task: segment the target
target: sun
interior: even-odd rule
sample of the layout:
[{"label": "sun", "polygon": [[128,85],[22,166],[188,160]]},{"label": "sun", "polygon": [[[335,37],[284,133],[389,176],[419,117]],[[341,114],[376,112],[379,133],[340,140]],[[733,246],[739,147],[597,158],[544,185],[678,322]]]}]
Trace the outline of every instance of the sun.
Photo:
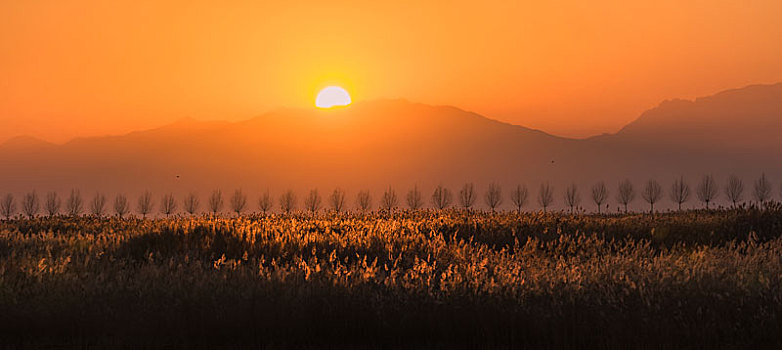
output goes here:
[{"label": "sun", "polygon": [[329,86],[322,89],[317,95],[315,103],[316,107],[321,108],[330,108],[338,106],[346,106],[352,103],[351,98],[348,92],[344,89],[340,87],[336,86]]}]

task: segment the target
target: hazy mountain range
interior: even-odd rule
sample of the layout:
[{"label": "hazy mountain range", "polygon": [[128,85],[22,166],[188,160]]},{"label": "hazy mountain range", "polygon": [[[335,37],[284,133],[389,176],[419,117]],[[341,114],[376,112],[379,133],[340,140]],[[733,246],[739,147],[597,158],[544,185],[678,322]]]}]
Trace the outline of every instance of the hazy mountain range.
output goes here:
[{"label": "hazy mountain range", "polygon": [[157,194],[196,191],[204,198],[212,189],[221,188],[225,193],[241,187],[252,198],[268,188],[275,195],[289,188],[300,192],[315,187],[325,194],[339,185],[352,195],[360,189],[371,189],[377,198],[385,187],[393,186],[401,196],[415,184],[427,194],[439,183],[456,191],[464,182],[474,182],[481,191],[491,182],[498,182],[508,191],[512,185],[525,184],[530,188],[532,204],[540,182],[549,181],[557,188],[556,202],[561,204],[561,190],[572,182],[581,186],[584,206],[590,206],[587,186],[604,179],[615,194],[616,182],[626,177],[634,181],[638,187],[649,178],[656,178],[666,189],[673,179],[683,175],[693,186],[704,173],[713,174],[721,184],[731,173],[745,178],[746,186],[764,171],[774,183],[777,196],[782,172],[782,84],[755,85],[689,101],[675,100],[662,102],[616,133],[581,140],[558,137],[540,131],[500,122],[450,106],[432,106],[400,100],[382,100],[355,104],[347,108],[328,110],[283,109],[240,122],[204,122],[187,119],[159,128],[115,136],[79,138],[58,146],[30,137],[17,137],[0,145],[0,192],[59,191],[63,194],[76,187],[86,194],[101,191],[110,195],[119,191],[132,195],[148,189]]}]

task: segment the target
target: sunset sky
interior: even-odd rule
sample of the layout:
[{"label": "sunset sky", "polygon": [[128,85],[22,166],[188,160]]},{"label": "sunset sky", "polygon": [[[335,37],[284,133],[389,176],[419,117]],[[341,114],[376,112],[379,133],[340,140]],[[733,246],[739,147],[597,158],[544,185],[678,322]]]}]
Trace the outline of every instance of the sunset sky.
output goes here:
[{"label": "sunset sky", "polygon": [[312,107],[319,88],[335,84],[349,91],[354,101],[399,97],[422,103],[457,106],[493,118],[542,130],[558,135],[580,137],[614,131],[664,99],[696,97],[750,84],[782,82],[782,0],[516,1],[319,1],[315,2],[255,1],[29,1],[0,1],[0,141],[19,134],[28,134],[59,143],[76,136],[111,134],[158,126],[183,118],[241,120],[281,107]]}]

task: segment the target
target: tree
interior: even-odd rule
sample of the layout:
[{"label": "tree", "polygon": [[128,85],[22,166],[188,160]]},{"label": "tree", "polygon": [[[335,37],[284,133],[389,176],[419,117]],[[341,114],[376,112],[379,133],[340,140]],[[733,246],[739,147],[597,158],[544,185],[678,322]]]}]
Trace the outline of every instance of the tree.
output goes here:
[{"label": "tree", "polygon": [[439,184],[433,193],[432,198],[432,204],[436,209],[441,210],[447,208],[451,205],[452,199],[452,195],[450,190],[440,185]]},{"label": "tree", "polygon": [[601,181],[593,185],[591,193],[593,202],[597,205],[598,209],[598,214],[600,214],[602,205],[608,198],[608,192],[605,182]]},{"label": "tree", "polygon": [[395,190],[390,186],[384,193],[381,199],[381,203],[382,209],[389,211],[393,211],[398,204],[398,199]]},{"label": "tree", "polygon": [[565,203],[569,206],[571,215],[574,211],[574,208],[580,204],[581,198],[576,184],[574,183],[566,188],[564,199],[565,199]]},{"label": "tree", "polygon": [[121,218],[129,212],[129,207],[128,203],[127,198],[126,196],[122,194],[118,194],[115,198],[114,205],[114,210],[117,215]]},{"label": "tree", "polygon": [[492,212],[496,211],[495,210],[503,201],[501,188],[499,184],[495,183],[491,183],[485,196],[485,200],[487,205],[488,205]]},{"label": "tree", "polygon": [[718,193],[718,187],[711,175],[704,175],[701,181],[698,186],[696,193],[697,198],[702,202],[705,203],[706,209],[709,209],[709,203],[717,197]]},{"label": "tree", "polygon": [[40,208],[39,200],[35,191],[33,191],[28,193],[23,197],[22,206],[23,213],[29,218],[33,218],[38,212]]},{"label": "tree", "polygon": [[272,197],[271,196],[268,190],[262,194],[258,201],[258,206],[261,211],[262,211],[263,215],[266,215],[268,211],[270,211],[273,205]]},{"label": "tree", "polygon": [[365,191],[360,191],[357,196],[357,201],[356,199],[357,206],[360,210],[365,212],[371,209],[372,203],[372,201],[371,196],[369,191],[363,190]]},{"label": "tree", "polygon": [[73,188],[70,194],[66,203],[66,209],[67,213],[71,216],[76,216],[80,215],[83,209],[83,202],[79,191]]},{"label": "tree", "polygon": [[0,203],[0,211],[2,211],[2,215],[7,219],[8,219],[13,215],[16,210],[16,206],[15,202],[14,197],[11,193],[8,193],[3,199]]},{"label": "tree", "polygon": [[280,200],[280,208],[283,212],[287,214],[296,209],[297,203],[297,199],[295,194],[293,190],[289,190],[281,195]]},{"label": "tree", "polygon": [[552,186],[547,182],[541,185],[539,191],[537,200],[539,205],[543,208],[544,213],[546,213],[548,208],[553,202],[554,190]]},{"label": "tree", "polygon": [[58,196],[57,192],[48,192],[46,198],[45,204],[44,206],[47,213],[49,217],[51,217],[59,213],[61,205],[61,201]]},{"label": "tree", "polygon": [[97,192],[93,199],[90,203],[90,209],[92,214],[97,217],[102,217],[105,212],[106,200],[105,196],[99,192]]},{"label": "tree", "polygon": [[236,213],[238,218],[242,213],[246,208],[247,204],[247,200],[246,196],[241,189],[237,189],[231,197],[230,202],[231,207],[232,211]]},{"label": "tree", "polygon": [[642,193],[642,198],[650,204],[650,213],[654,214],[654,204],[660,200],[662,196],[662,189],[659,183],[655,179],[650,179],[646,184]]},{"label": "tree", "polygon": [[623,181],[619,184],[617,199],[619,203],[623,205],[626,213],[628,212],[628,204],[632,202],[635,198],[635,193],[633,185],[628,178]]},{"label": "tree", "polygon": [[511,199],[513,203],[517,209],[517,214],[520,214],[521,208],[526,204],[528,196],[528,191],[526,186],[522,185],[518,185],[511,193]]},{"label": "tree", "polygon": [[460,191],[459,194],[459,201],[461,206],[465,209],[470,209],[474,204],[476,200],[476,196],[473,183],[466,183]]},{"label": "tree", "polygon": [[216,217],[218,213],[222,210],[224,203],[221,190],[217,189],[212,192],[209,198],[208,204],[210,210],[212,214]]},{"label": "tree", "polygon": [[423,203],[422,195],[417,186],[413,186],[415,187],[409,191],[406,197],[406,201],[410,209],[415,210],[420,209]]},{"label": "tree", "polygon": [[190,192],[185,198],[183,202],[184,208],[186,212],[190,215],[194,215],[198,210],[200,206],[200,200],[198,196],[195,192]]},{"label": "tree", "polygon": [[671,187],[670,196],[672,201],[678,204],[678,210],[681,212],[682,204],[688,201],[690,196],[690,188],[688,184],[683,180],[683,177],[678,178],[680,179],[675,180]]},{"label": "tree", "polygon": [[764,172],[759,179],[754,183],[754,196],[757,201],[762,204],[771,197],[772,187],[771,183],[767,179]]},{"label": "tree", "polygon": [[317,212],[321,206],[321,198],[319,194],[317,189],[312,189],[309,193],[305,200],[304,204],[306,209],[313,213]]},{"label": "tree", "polygon": [[161,199],[161,213],[166,215],[167,218],[172,214],[176,212],[177,207],[177,203],[174,195],[170,193],[168,194],[164,194]]},{"label": "tree", "polygon": [[331,207],[336,213],[340,213],[344,207],[345,193],[342,189],[336,188],[332,193],[329,198],[329,202]]},{"label": "tree", "polygon": [[742,200],[743,196],[744,188],[743,182],[740,178],[735,175],[731,175],[728,180],[727,184],[725,188],[725,193],[730,201],[731,201],[733,206],[736,207],[737,203]]},{"label": "tree", "polygon": [[137,205],[137,209],[140,214],[142,214],[142,218],[146,218],[146,215],[152,211],[154,206],[152,198],[152,194],[148,191],[145,191],[138,199]]}]

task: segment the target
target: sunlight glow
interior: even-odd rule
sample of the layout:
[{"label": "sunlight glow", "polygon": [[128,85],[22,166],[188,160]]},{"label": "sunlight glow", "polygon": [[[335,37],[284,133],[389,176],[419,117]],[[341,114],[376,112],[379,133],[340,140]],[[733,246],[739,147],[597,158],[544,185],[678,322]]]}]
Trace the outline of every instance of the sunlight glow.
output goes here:
[{"label": "sunlight glow", "polygon": [[316,107],[321,108],[329,108],[337,106],[347,106],[352,102],[350,96],[346,90],[340,87],[336,86],[328,86],[320,91],[317,96],[315,103]]}]

